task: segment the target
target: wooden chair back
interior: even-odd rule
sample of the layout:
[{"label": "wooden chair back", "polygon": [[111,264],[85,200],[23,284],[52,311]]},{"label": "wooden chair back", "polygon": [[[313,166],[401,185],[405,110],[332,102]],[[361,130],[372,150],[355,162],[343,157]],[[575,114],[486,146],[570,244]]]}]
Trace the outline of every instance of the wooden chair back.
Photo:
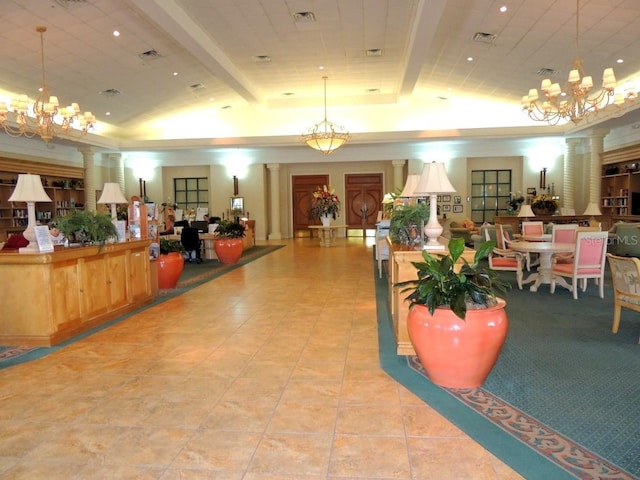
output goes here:
[{"label": "wooden chair back", "polygon": [[612,332],[617,333],[619,329],[621,313],[621,308],[626,308],[640,313],[640,260],[634,257],[623,257],[607,254],[612,277],[612,281],[614,292],[614,315],[612,327]]}]

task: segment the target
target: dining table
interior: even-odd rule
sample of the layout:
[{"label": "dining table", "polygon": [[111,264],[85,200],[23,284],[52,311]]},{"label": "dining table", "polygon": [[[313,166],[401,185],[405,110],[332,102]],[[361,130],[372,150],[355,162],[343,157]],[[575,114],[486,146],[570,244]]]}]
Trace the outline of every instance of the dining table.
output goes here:
[{"label": "dining table", "polygon": [[[550,284],[552,276],[552,255],[555,253],[573,253],[575,250],[575,244],[571,243],[558,243],[546,241],[535,241],[519,240],[510,243],[509,248],[517,252],[524,253],[537,253],[539,256],[539,263],[538,270],[530,274],[528,278],[523,281],[523,285],[531,283],[530,292],[536,292],[541,284]],[[556,276],[555,281],[559,285],[572,292],[572,287],[568,284],[564,278],[560,276]]]}]

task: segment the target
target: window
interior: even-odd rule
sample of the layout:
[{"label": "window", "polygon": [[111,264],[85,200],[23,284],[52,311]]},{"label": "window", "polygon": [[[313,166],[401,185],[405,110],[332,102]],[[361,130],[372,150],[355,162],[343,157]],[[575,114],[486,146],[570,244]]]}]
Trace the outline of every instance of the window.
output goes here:
[{"label": "window", "polygon": [[207,176],[202,178],[174,178],[174,197],[179,209],[187,210],[188,208],[195,209],[198,207],[208,207],[209,203],[208,180]]},{"label": "window", "polygon": [[474,223],[479,224],[486,222],[493,223],[495,216],[506,215],[507,211],[507,203],[510,199],[512,170],[473,170],[471,177],[471,219]]}]

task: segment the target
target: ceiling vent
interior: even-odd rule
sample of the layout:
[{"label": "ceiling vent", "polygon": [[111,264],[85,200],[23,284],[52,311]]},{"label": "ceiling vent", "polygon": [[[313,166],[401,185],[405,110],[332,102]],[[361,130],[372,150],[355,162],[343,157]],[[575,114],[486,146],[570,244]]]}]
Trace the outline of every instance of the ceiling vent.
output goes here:
[{"label": "ceiling vent", "polygon": [[384,52],[383,51],[382,49],[367,49],[369,50],[365,50],[365,57],[382,57]]},{"label": "ceiling vent", "polygon": [[146,60],[152,60],[160,58],[162,58],[162,54],[161,56],[157,51],[152,49],[141,53],[138,55],[141,59]]},{"label": "ceiling vent", "polygon": [[295,23],[312,23],[316,21],[315,13],[311,12],[298,12],[293,14],[293,18]]},{"label": "ceiling vent", "polygon": [[546,77],[558,75],[558,71],[554,69],[550,68],[542,68],[537,71],[538,75]]},{"label": "ceiling vent", "polygon": [[121,92],[118,90],[114,88],[112,88],[104,90],[98,93],[101,95],[103,95],[109,97],[113,97],[119,95]]},{"label": "ceiling vent", "polygon": [[256,55],[251,57],[253,62],[256,63],[267,63],[271,62],[271,57],[267,55]]},{"label": "ceiling vent", "polygon": [[200,91],[205,89],[205,87],[204,85],[200,83],[195,83],[197,84],[193,84],[188,87],[192,92]]},{"label": "ceiling vent", "polygon": [[85,5],[88,3],[87,0],[56,0],[56,4],[57,3],[67,9],[71,9],[75,7]]},{"label": "ceiling vent", "polygon": [[496,38],[496,35],[488,33],[480,32],[478,32],[474,34],[473,39],[476,43],[477,42],[488,44],[493,44]]}]

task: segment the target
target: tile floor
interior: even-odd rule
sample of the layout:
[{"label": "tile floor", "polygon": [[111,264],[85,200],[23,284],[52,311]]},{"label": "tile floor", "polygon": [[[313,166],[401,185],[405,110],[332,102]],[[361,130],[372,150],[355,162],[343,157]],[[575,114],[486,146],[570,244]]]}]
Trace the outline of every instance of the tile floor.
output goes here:
[{"label": "tile floor", "polygon": [[320,248],[314,239],[285,240],[286,247],[176,298],[139,313],[103,331],[76,342],[43,359],[0,371],[0,479],[210,479],[214,480],[425,479],[516,479],[521,477],[379,369],[373,277],[372,247],[364,244],[362,239],[339,240],[335,248]]}]

